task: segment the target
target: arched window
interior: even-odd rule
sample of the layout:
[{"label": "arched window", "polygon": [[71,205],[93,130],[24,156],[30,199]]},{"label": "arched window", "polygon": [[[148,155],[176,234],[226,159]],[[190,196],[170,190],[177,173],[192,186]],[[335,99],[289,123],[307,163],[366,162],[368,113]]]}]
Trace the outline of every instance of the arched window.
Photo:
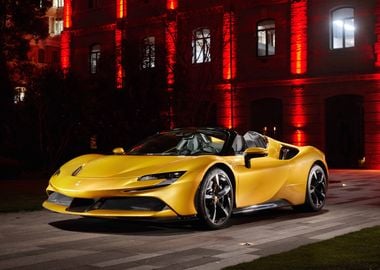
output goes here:
[{"label": "arched window", "polygon": [[273,20],[262,20],[264,21],[260,21],[257,25],[257,55],[260,56],[266,56],[275,55],[275,21]]},{"label": "arched window", "polygon": [[355,46],[355,33],[354,12],[354,8],[341,8],[333,11],[331,17],[330,23],[331,27],[331,45],[332,49],[337,49],[353,47]]},{"label": "arched window", "polygon": [[141,68],[144,69],[153,68],[156,66],[155,59],[156,61],[155,54],[155,38],[154,36],[150,36],[143,39],[142,50],[142,59]]},{"label": "arched window", "polygon": [[192,59],[192,63],[202,63],[211,62],[211,55],[210,50],[211,40],[210,29],[206,28],[201,28],[193,31],[192,46],[192,52],[193,50]]},{"label": "arched window", "polygon": [[101,52],[101,47],[99,44],[95,44],[90,47],[89,64],[90,62],[90,73],[92,74],[96,74],[98,70],[98,66]]}]

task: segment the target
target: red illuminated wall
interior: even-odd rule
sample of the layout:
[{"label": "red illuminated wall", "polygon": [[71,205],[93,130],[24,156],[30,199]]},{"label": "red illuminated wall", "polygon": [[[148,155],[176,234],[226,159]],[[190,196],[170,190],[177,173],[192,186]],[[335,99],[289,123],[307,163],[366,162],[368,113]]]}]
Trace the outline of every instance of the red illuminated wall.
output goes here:
[{"label": "red illuminated wall", "polygon": [[291,1],[291,49],[290,55],[291,59],[290,65],[291,73],[296,74],[302,74],[306,73],[307,69],[307,45],[308,47],[307,40],[308,40],[307,33],[307,0],[300,0],[298,1]]},{"label": "red illuminated wall", "polygon": [[293,107],[293,108],[290,113],[291,113],[291,119],[293,131],[292,140],[295,145],[305,145],[306,140],[305,127],[307,121],[305,113],[305,91],[304,87],[300,86],[296,86],[291,88],[293,99],[292,103]]},{"label": "red illuminated wall", "polygon": [[[307,72],[307,56],[308,52],[307,47],[308,46],[307,41],[307,0],[302,0],[298,1],[291,1],[291,15],[290,19],[291,31],[290,35],[291,40],[290,49],[290,68],[292,74],[300,75]],[[301,86],[293,86],[291,90],[293,99],[292,98],[291,122],[293,131],[292,132],[292,140],[295,145],[306,145],[306,139],[305,126],[307,122],[305,111],[305,89]]]},{"label": "red illuminated wall", "polygon": [[116,87],[117,89],[121,89],[123,86],[123,81],[124,73],[122,65],[122,31],[119,29],[115,29],[115,51],[116,49],[115,55],[116,55],[115,59],[116,71]]},{"label": "red illuminated wall", "polygon": [[223,127],[228,128],[232,128],[234,124],[233,119],[233,96],[232,87],[233,87],[231,83],[226,83],[221,86],[220,90],[222,94],[221,95],[221,102],[222,106],[220,107],[221,111],[219,115],[219,120]]},{"label": "red illuminated wall", "polygon": [[234,96],[233,81],[236,77],[236,46],[235,23],[235,14],[231,11],[229,12],[225,12],[223,16],[223,80],[226,82],[222,88],[223,94],[223,109],[222,120],[221,122],[224,127],[231,128],[235,125],[234,112]]},{"label": "red illuminated wall", "polygon": [[223,49],[223,79],[228,81],[229,80],[235,79],[236,75],[236,47],[235,24],[235,16],[233,12],[225,12],[223,19],[223,32],[224,36]]},{"label": "red illuminated wall", "polygon": [[72,26],[72,9],[71,0],[65,0],[64,3],[64,11],[63,18],[64,30],[61,34],[61,67],[64,72],[67,73],[71,65],[70,56],[71,58],[71,36],[70,29]]},{"label": "red illuminated wall", "polygon": [[125,18],[127,15],[127,0],[116,0],[116,18],[119,19]]},{"label": "red illuminated wall", "polygon": [[376,20],[375,25],[375,29],[376,41],[374,46],[375,52],[375,66],[378,68],[380,68],[380,3],[378,0],[377,2],[375,12]]},{"label": "red illuminated wall", "polygon": [[[123,86],[123,80],[125,75],[124,73],[124,69],[122,65],[122,61],[123,57],[122,52],[122,30],[118,28],[118,24],[116,24],[115,35],[115,84],[117,89],[121,89]],[[116,0],[116,17],[118,20],[125,19],[127,16],[127,0]]]},{"label": "red illuminated wall", "polygon": [[[71,67],[74,71],[82,72],[88,75],[88,47],[93,42],[98,42],[107,47],[106,51],[116,55],[115,63],[116,75],[109,80],[115,80],[117,88],[122,88],[125,76],[122,64],[124,60],[122,53],[123,41],[132,42],[148,34],[156,36],[159,68],[158,77],[157,92],[162,94],[162,100],[157,101],[165,125],[169,115],[170,127],[174,127],[176,87],[180,82],[189,83],[188,89],[196,91],[200,89],[199,82],[192,78],[205,78],[197,75],[207,73],[214,74],[202,85],[207,101],[217,104],[216,116],[218,124],[228,128],[236,128],[242,132],[252,128],[252,104],[255,100],[276,98],[282,101],[282,135],[285,141],[299,145],[312,144],[325,151],[326,138],[329,134],[326,126],[325,105],[326,99],[338,95],[360,95],[364,97],[364,117],[366,167],[380,169],[380,31],[380,1],[368,0],[338,0],[334,1],[304,0],[253,0],[231,1],[234,5],[232,13],[228,1],[180,1],[176,0],[150,1],[148,5],[142,1],[115,0],[114,5],[106,5],[103,17],[99,15],[103,7],[90,11],[85,3],[76,2],[71,12],[71,1],[65,0],[64,19],[65,30],[62,35],[62,68],[66,70]],[[357,42],[354,48],[332,50],[329,45],[330,39],[330,11],[346,5],[352,5],[355,10],[355,21],[359,26],[355,36]],[[212,63],[195,65],[191,64],[191,32],[198,27],[209,27],[212,31]],[[274,19],[276,24],[276,50],[275,55],[260,57],[256,53],[257,33],[257,23],[267,19]],[[175,78],[177,62],[186,67],[187,77],[182,80]],[[139,66],[132,61],[127,63],[130,69],[138,72]],[[357,86],[349,88],[352,82],[356,82]],[[70,63],[70,57],[76,60]],[[103,27],[109,24],[114,27]],[[361,81],[365,77],[367,82]]]},{"label": "red illuminated wall", "polygon": [[166,44],[166,49],[167,71],[167,83],[169,87],[173,87],[174,81],[175,83],[174,69],[176,62],[176,46],[177,26],[177,22],[175,21],[168,21],[166,30],[165,34]]},{"label": "red illuminated wall", "polygon": [[64,13],[63,17],[64,23],[64,28],[71,28],[72,26],[72,7],[71,0],[64,0]]},{"label": "red illuminated wall", "polygon": [[62,70],[66,73],[70,67],[70,58],[71,52],[70,48],[71,44],[71,35],[69,31],[67,30],[66,30],[61,33],[61,66]]},{"label": "red illuminated wall", "polygon": [[167,0],[167,9],[170,10],[176,10],[178,7],[178,0]]},{"label": "red illuminated wall", "polygon": [[376,84],[376,91],[372,91],[367,95],[366,99],[365,109],[366,113],[365,122],[366,120],[365,127],[365,165],[370,168],[375,169],[380,169],[380,111],[380,79]]},{"label": "red illuminated wall", "polygon": [[[177,34],[177,22],[175,17],[174,19],[170,16],[168,16],[172,18],[167,18],[167,23],[165,31],[166,56],[166,74],[167,91],[169,95],[169,109],[168,113],[169,119],[169,124],[170,128],[174,128],[174,119],[173,98],[173,88],[175,81],[175,75],[174,71],[176,63],[176,56],[177,50],[176,46]],[[178,7],[178,0],[167,0],[166,9],[167,7],[168,12],[175,12]]]},{"label": "red illuminated wall", "polygon": [[[375,169],[380,169],[380,129],[374,129],[370,127],[374,124],[378,126],[380,122],[380,73],[378,73],[376,78],[378,78],[375,89],[377,90],[369,95],[367,99],[370,101],[366,107],[367,114],[371,116],[366,118],[369,123],[367,123],[365,132],[366,136],[366,141],[372,142],[366,144],[366,155],[371,154],[373,157],[373,159],[367,159],[367,163]],[[374,46],[375,52],[375,67],[380,68],[380,1],[377,1],[375,12],[376,17],[375,28],[376,42]]]}]

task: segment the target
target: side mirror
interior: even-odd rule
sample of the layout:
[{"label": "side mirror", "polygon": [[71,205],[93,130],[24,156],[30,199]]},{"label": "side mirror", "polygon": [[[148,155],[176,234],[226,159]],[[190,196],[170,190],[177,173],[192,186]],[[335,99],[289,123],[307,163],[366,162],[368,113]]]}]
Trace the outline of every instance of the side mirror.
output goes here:
[{"label": "side mirror", "polygon": [[252,158],[263,157],[264,157],[268,155],[268,151],[266,148],[256,147],[250,147],[252,148],[247,148],[244,152],[244,157],[245,167],[247,168],[251,168],[251,164],[250,161]]},{"label": "side mirror", "polygon": [[121,147],[118,147],[113,149],[113,153],[116,155],[124,155],[125,154],[125,150]]}]

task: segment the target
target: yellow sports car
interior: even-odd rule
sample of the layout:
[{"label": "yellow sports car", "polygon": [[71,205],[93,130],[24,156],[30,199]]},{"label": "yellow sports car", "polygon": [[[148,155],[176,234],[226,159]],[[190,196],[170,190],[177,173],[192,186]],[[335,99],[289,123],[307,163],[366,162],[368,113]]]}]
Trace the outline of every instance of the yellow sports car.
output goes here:
[{"label": "yellow sports car", "polygon": [[181,219],[196,217],[209,228],[217,229],[227,225],[233,213],[242,213],[285,206],[311,211],[320,211],[325,204],[328,181],[328,170],[324,155],[320,150],[310,146],[299,147],[281,142],[252,131],[246,132],[243,137],[235,131],[217,128],[181,128],[159,133],[147,139],[130,150],[125,152],[123,148],[115,148],[112,155],[89,154],[78,157],[66,163],[51,177],[47,190],[48,198],[42,205],[47,209],[61,213],[92,217],[159,218],[176,218]]}]

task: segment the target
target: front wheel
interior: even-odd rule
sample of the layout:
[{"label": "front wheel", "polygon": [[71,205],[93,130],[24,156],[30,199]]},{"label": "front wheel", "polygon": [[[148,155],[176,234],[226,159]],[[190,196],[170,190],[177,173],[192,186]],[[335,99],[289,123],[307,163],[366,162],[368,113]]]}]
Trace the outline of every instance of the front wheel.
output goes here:
[{"label": "front wheel", "polygon": [[228,223],[232,214],[234,197],[233,186],[227,173],[221,169],[216,168],[209,171],[205,176],[196,195],[196,200],[199,220],[210,229],[219,229],[226,226]]},{"label": "front wheel", "polygon": [[324,170],[320,165],[314,164],[311,168],[308,176],[306,189],[306,193],[305,202],[303,205],[295,206],[295,209],[305,211],[311,211],[315,212],[321,210],[324,206],[326,202],[327,182],[327,178],[326,174]]}]

